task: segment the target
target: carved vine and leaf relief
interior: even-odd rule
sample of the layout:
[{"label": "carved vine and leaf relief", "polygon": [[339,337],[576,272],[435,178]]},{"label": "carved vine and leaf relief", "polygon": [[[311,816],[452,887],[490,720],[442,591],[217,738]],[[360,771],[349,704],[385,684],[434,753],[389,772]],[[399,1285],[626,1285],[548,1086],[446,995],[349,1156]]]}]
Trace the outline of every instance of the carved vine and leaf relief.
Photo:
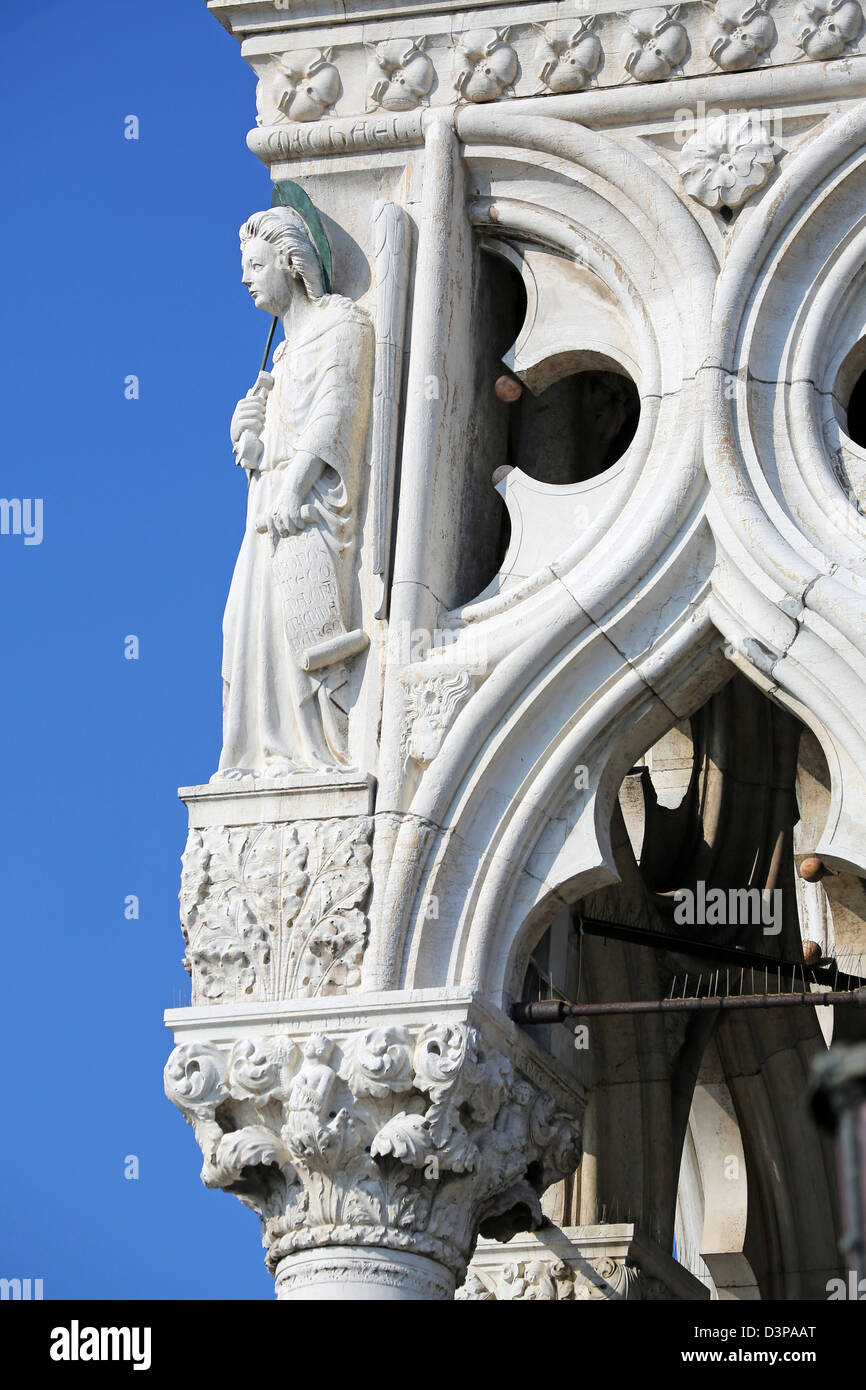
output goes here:
[{"label": "carved vine and leaf relief", "polygon": [[537,1258],[517,1260],[508,1258],[507,1247],[503,1247],[501,1260],[496,1265],[488,1260],[470,1267],[465,1281],[454,1297],[460,1301],[645,1301],[671,1298],[670,1293],[660,1281],[644,1274],[638,1266],[624,1257],[602,1256],[591,1260],[579,1257],[572,1261],[541,1253]]},{"label": "carved vine and leaf relief", "polygon": [[264,1001],[344,993],[359,984],[367,926],[363,908],[370,890],[372,820],[364,817],[191,830],[184,855],[179,911],[187,950],[184,963],[192,979],[192,1004]]}]

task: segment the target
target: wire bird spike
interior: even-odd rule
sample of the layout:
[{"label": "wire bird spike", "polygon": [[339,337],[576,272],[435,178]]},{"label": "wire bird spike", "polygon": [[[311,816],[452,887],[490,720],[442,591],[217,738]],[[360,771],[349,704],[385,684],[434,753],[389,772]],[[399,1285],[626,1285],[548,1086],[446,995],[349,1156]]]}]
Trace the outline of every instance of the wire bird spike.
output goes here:
[{"label": "wire bird spike", "polygon": [[[653,1000],[576,1004],[563,997],[513,1005],[512,1016],[517,1023],[534,1024],[560,1022],[577,1017],[680,1012],[782,1007],[827,1007],[842,1005],[866,1006],[866,986],[858,976],[858,987],[845,990],[822,989],[814,971],[803,965],[800,969],[800,987],[797,986],[796,971],[792,972],[790,986],[786,993],[781,987],[781,969],[777,973],[779,993],[770,993],[769,967],[765,969],[764,989],[744,993],[744,970],[741,970],[739,994],[730,991],[730,972],[726,970],[726,991],[719,995],[720,971],[699,974],[693,986],[693,992],[688,993],[689,973],[684,976],[681,993],[677,992],[679,976],[674,974],[667,997]],[[754,986],[754,968],[751,973]]]}]

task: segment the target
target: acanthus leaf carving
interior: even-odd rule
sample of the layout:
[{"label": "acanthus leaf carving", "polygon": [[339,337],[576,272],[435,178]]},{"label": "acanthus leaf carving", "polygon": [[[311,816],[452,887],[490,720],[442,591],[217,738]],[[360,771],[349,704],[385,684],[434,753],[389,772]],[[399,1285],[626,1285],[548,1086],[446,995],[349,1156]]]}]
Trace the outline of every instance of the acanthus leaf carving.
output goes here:
[{"label": "acanthus leaf carving", "polygon": [[228,1096],[225,1062],[221,1051],[214,1046],[204,1043],[189,1043],[175,1048],[165,1066],[165,1087],[168,1098],[184,1112],[189,1111],[195,1114],[208,1114],[212,1117],[215,1110]]},{"label": "acanthus leaf carving", "polygon": [[410,1050],[411,1034],[405,1029],[392,1027],[372,1030],[358,1035],[346,1050],[341,1075],[348,1083],[355,1098],[368,1096],[381,1100],[391,1092],[400,1093],[411,1090],[413,1085],[412,1054]]},{"label": "acanthus leaf carving", "polygon": [[260,1125],[245,1127],[225,1135],[218,1143],[214,1165],[206,1185],[228,1188],[241,1175],[245,1167],[273,1167],[284,1170],[289,1155],[279,1137],[268,1127]]},{"label": "acanthus leaf carving", "polygon": [[239,827],[214,827],[191,831],[183,861],[180,904],[194,1004],[342,994],[359,983],[367,926],[363,905],[369,892],[372,822],[367,818],[337,818],[326,821]]},{"label": "acanthus leaf carving", "polygon": [[281,1037],[236,1039],[227,1055],[206,1042],[176,1047],[166,1066],[166,1091],[193,1125],[204,1156],[203,1181],[236,1194],[261,1215],[271,1269],[287,1254],[319,1244],[389,1245],[430,1255],[461,1276],[480,1221],[501,1213],[505,1222],[540,1222],[539,1187],[563,1175],[555,1167],[563,1157],[574,1166],[579,1160],[577,1117],[558,1112],[552,1099],[516,1075],[507,1057],[486,1045],[477,1029],[461,1023],[432,1023],[420,1027],[384,1026],[335,1038],[313,1032],[301,1043]]}]

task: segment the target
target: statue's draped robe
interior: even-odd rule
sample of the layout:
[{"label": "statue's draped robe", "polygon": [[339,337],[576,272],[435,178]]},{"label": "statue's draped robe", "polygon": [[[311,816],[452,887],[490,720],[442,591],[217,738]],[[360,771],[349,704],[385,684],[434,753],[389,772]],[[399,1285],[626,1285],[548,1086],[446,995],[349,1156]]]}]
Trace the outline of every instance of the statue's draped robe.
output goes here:
[{"label": "statue's draped robe", "polygon": [[[372,390],[373,334],[369,318],[348,299],[333,294],[318,301],[302,336],[280,344],[274,354],[274,385],[266,402],[262,462],[250,475],[246,528],[232,581],[223,623],[223,747],[219,771],[242,768],[265,772],[269,764],[290,761],[307,768],[333,767],[345,761],[327,704],[346,676],[343,667],[305,673],[300,663],[304,649],[343,629],[350,588],[344,572],[351,547]],[[316,456],[327,466],[304,500],[304,527],[300,534],[276,540],[255,528],[277,505],[288,464],[300,452]]]}]

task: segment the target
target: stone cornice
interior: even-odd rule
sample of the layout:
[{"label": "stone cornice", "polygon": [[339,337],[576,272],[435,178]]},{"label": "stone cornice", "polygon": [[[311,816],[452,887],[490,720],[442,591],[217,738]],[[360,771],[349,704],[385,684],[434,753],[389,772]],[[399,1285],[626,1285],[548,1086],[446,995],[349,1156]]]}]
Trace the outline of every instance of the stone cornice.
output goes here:
[{"label": "stone cornice", "polygon": [[[775,107],[795,108],[796,113],[824,115],[833,103],[860,100],[866,93],[866,55],[857,55],[843,62],[786,66],[746,73],[695,77],[660,83],[591,90],[570,95],[517,99],[502,104],[506,115],[517,122],[529,115],[543,115],[600,129],[670,122],[681,113],[730,108],[771,110]],[[454,122],[460,135],[460,113],[466,105],[443,110],[426,109],[397,113],[379,112],[305,124],[287,121],[265,127],[255,126],[247,135],[248,148],[268,167],[321,157],[361,155],[375,151],[422,146],[427,123],[435,119]]]},{"label": "stone cornice", "polygon": [[[695,80],[737,78],[732,100],[743,102],[745,84],[758,87],[752,100],[763,107],[778,98],[778,83],[767,75],[790,70],[794,77],[781,83],[794,100],[826,98],[828,82],[837,96],[863,89],[855,74],[866,28],[859,0],[717,0],[711,5],[701,0],[676,6],[613,6],[564,16],[559,4],[541,3],[461,9],[415,7],[334,13],[308,4],[303,12],[256,4],[210,6],[243,42],[242,52],[259,79],[257,98],[259,127],[328,125],[346,117],[483,103],[598,97],[603,92],[664,88]],[[728,100],[714,87],[711,100]],[[329,152],[312,144],[311,153]]]}]

